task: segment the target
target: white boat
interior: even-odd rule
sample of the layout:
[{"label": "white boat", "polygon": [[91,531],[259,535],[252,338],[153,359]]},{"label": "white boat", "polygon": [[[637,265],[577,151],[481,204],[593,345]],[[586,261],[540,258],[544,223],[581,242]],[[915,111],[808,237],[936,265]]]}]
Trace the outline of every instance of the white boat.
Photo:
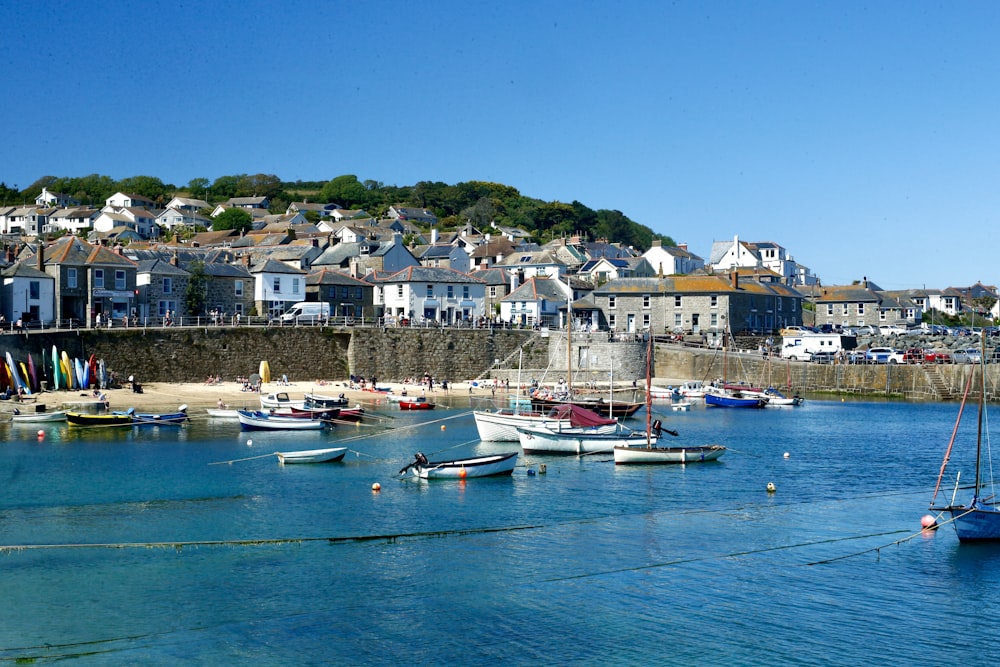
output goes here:
[{"label": "white boat", "polygon": [[671,404],[671,409],[674,411],[689,411],[694,403],[686,399],[683,400],[677,401]]},{"label": "white boat", "polygon": [[280,464],[314,463],[335,462],[341,461],[345,456],[347,449],[346,447],[338,447],[336,448],[330,448],[309,450],[282,452],[275,452]]},{"label": "white boat", "polygon": [[695,381],[688,381],[683,383],[677,388],[677,392],[682,396],[688,398],[704,398],[707,391],[703,382],[694,380]]},{"label": "white boat", "polygon": [[[717,460],[727,449],[722,445],[713,445],[666,447],[657,446],[656,440],[663,430],[660,419],[650,423],[650,406],[647,404],[647,422],[645,436],[638,444],[625,444],[614,447],[614,457],[616,465],[625,464],[682,464]],[[647,353],[647,362],[646,381],[648,386],[651,380],[652,364],[652,342],[650,341]],[[667,431],[670,435],[677,436],[677,431]],[[647,403],[650,394],[647,390]]]},{"label": "white boat", "polygon": [[771,407],[797,406],[802,404],[804,399],[798,395],[794,395],[790,397],[785,396],[780,392],[773,388],[769,388],[763,392],[768,401],[766,406]]},{"label": "white boat", "polygon": [[312,393],[306,393],[303,399],[303,406],[294,406],[297,407],[304,407],[313,409],[322,408],[341,408],[348,407],[349,403],[343,392],[337,397],[328,396]]},{"label": "white boat", "polygon": [[[648,443],[646,434],[623,429],[619,432],[610,434],[597,432],[586,429],[576,429],[554,430],[547,427],[536,427],[526,426],[517,428],[522,449],[525,453],[548,454],[589,454],[603,452],[612,452],[616,446],[644,446]],[[655,443],[656,439],[654,435],[651,440]]]},{"label": "white boat", "polygon": [[261,395],[260,398],[261,407],[266,410],[273,409],[296,407],[304,408],[304,400],[292,400],[286,392],[277,392],[266,395]]},{"label": "white boat", "polygon": [[20,412],[16,410],[11,416],[11,423],[16,424],[41,423],[66,421],[66,411],[62,410],[50,411],[45,411],[44,409],[40,411]]},{"label": "white boat", "polygon": [[413,477],[424,479],[464,479],[474,477],[480,477],[510,475],[516,465],[518,452],[495,454],[463,459],[439,461],[430,461],[419,451],[415,456],[415,461],[400,470],[400,475],[405,475],[409,472]]},{"label": "white boat", "polygon": [[518,442],[520,438],[517,429],[522,426],[565,427],[590,427],[601,433],[616,433],[618,422],[571,404],[564,404],[550,409],[546,412],[533,412],[524,407],[519,411],[507,408],[498,409],[493,411],[483,410],[474,410],[473,415],[481,441],[505,441]]},{"label": "white boat", "polygon": [[677,389],[671,386],[666,387],[662,387],[651,385],[649,389],[650,396],[654,400],[671,400],[681,396],[681,395]]},{"label": "white boat", "polygon": [[258,411],[238,410],[238,417],[242,430],[320,430],[326,427],[327,423],[323,420],[273,415]]},{"label": "white boat", "polygon": [[239,411],[236,409],[211,408],[206,410],[209,417],[220,419],[226,419],[237,420],[239,417]]},{"label": "white boat", "polygon": [[686,447],[648,447],[643,445],[630,447],[616,447],[614,451],[615,464],[663,464],[667,463],[680,464],[711,461],[718,459],[726,451],[726,447],[719,445],[706,445]]}]

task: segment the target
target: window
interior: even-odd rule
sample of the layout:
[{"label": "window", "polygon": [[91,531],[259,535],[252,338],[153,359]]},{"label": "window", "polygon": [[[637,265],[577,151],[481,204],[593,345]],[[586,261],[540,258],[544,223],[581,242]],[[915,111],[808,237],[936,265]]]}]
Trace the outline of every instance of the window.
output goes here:
[{"label": "window", "polygon": [[616,327],[616,315],[614,314],[609,314],[608,318],[609,328],[613,331]]},{"label": "window", "polygon": [[711,295],[710,298],[710,307],[714,308],[718,307],[718,296],[716,295]]},{"label": "window", "polygon": [[273,277],[273,291],[276,295],[281,293],[281,281],[280,277]]},{"label": "window", "polygon": [[448,285],[447,288],[447,298],[449,299],[453,299],[454,297],[454,286],[452,285]]},{"label": "window", "polygon": [[433,285],[429,284],[427,285],[426,286],[426,298],[433,298],[434,294]]},{"label": "window", "polygon": [[160,300],[158,303],[158,315],[163,318],[168,310],[172,313],[176,313],[177,307],[177,302],[172,300]]},{"label": "window", "polygon": [[489,292],[489,297],[494,299],[497,295],[497,287],[495,286],[491,286],[488,288]]},{"label": "window", "polygon": [[292,294],[294,295],[300,293],[300,278],[292,278]]},{"label": "window", "polygon": [[469,286],[463,286],[463,299],[468,300],[470,297],[470,290]]},{"label": "window", "polygon": [[718,314],[716,313],[711,313],[710,318],[710,326],[715,329],[718,325]]},{"label": "window", "polygon": [[834,314],[834,305],[832,304],[827,304],[827,315],[829,316],[833,316]]},{"label": "window", "polygon": [[675,313],[674,320],[674,325],[675,329],[681,329],[683,325],[682,314],[680,313]]},{"label": "window", "polygon": [[615,309],[616,307],[616,296],[611,295],[613,296],[609,296],[609,301],[608,305],[609,309]]},{"label": "window", "polygon": [[123,270],[115,270],[115,290],[126,290],[126,272]]},{"label": "window", "polygon": [[234,283],[235,297],[243,297],[243,280],[235,280]]},{"label": "window", "polygon": [[104,289],[104,273],[103,269],[94,269],[94,288],[99,289]]},{"label": "window", "polygon": [[242,316],[243,314],[243,304],[241,303],[235,303],[233,307],[234,307],[234,314],[238,314]]},{"label": "window", "polygon": [[354,299],[359,301],[363,299],[363,293],[362,288],[358,287],[354,289]]},{"label": "window", "polygon": [[650,323],[650,314],[648,313],[644,313],[643,316],[642,321],[642,325],[644,329],[649,329]]},{"label": "window", "polygon": [[163,278],[162,283],[162,290],[163,294],[172,294],[172,278]]},{"label": "window", "polygon": [[397,297],[399,298],[403,298],[404,296],[404,286],[400,283],[397,287]]},{"label": "window", "polygon": [[865,313],[865,304],[860,302],[857,306],[857,310],[858,316],[863,316]]},{"label": "window", "polygon": [[842,304],[842,315],[846,316],[847,314],[848,316],[848,305],[849,304],[846,303]]},{"label": "window", "polygon": [[67,271],[67,288],[77,288],[77,268],[69,268]]},{"label": "window", "polygon": [[[651,306],[651,300],[650,295],[646,294],[642,296],[642,308],[648,310]],[[648,316],[647,317],[648,320]]]},{"label": "window", "polygon": [[679,308],[682,307],[682,296],[680,295],[675,295],[675,307]]},{"label": "window", "polygon": [[40,298],[40,281],[29,281],[28,295],[30,299],[36,300]]}]

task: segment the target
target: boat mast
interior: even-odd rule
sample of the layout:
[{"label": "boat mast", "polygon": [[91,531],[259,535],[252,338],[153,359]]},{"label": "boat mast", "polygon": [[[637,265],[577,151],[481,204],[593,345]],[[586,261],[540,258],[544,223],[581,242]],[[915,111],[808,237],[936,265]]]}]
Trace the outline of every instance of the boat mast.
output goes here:
[{"label": "boat mast", "polygon": [[981,354],[979,366],[980,374],[980,396],[977,417],[977,442],[975,468],[974,499],[978,499],[980,491],[981,476],[982,437],[986,387],[985,374],[985,332],[980,335],[981,347]]},{"label": "boat mast", "polygon": [[567,305],[567,394],[568,398],[572,398],[573,393],[572,388],[572,350],[571,339],[572,317],[572,302],[573,292],[569,277],[567,275],[567,286],[568,290]]},{"label": "boat mast", "polygon": [[651,433],[651,374],[652,344],[653,338],[651,330],[647,332],[648,339],[647,352],[646,377],[646,407],[647,413],[646,422],[646,428],[647,448],[652,448]]}]

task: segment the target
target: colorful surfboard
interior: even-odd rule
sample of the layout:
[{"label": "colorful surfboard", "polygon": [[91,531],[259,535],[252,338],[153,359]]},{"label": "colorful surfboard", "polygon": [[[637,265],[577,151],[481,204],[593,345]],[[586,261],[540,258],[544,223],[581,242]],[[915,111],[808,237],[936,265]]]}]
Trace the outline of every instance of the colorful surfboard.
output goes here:
[{"label": "colorful surfboard", "polygon": [[14,361],[9,351],[6,355],[7,364],[10,372],[13,384],[13,388],[18,389],[23,389],[26,393],[30,393],[30,388],[27,387],[18,370],[16,363]]},{"label": "colorful surfboard", "polygon": [[264,360],[260,362],[260,363],[258,372],[261,378],[261,382],[265,384],[271,382],[271,372],[268,361]]}]

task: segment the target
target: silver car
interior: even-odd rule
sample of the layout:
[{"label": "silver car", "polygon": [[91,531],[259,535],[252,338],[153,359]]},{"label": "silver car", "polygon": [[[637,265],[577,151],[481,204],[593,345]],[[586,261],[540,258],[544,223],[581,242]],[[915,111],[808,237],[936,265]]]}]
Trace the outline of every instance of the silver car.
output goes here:
[{"label": "silver car", "polygon": [[981,350],[974,348],[969,348],[967,349],[959,349],[952,352],[952,361],[956,364],[962,364],[966,363],[971,364],[980,364],[982,360]]}]

